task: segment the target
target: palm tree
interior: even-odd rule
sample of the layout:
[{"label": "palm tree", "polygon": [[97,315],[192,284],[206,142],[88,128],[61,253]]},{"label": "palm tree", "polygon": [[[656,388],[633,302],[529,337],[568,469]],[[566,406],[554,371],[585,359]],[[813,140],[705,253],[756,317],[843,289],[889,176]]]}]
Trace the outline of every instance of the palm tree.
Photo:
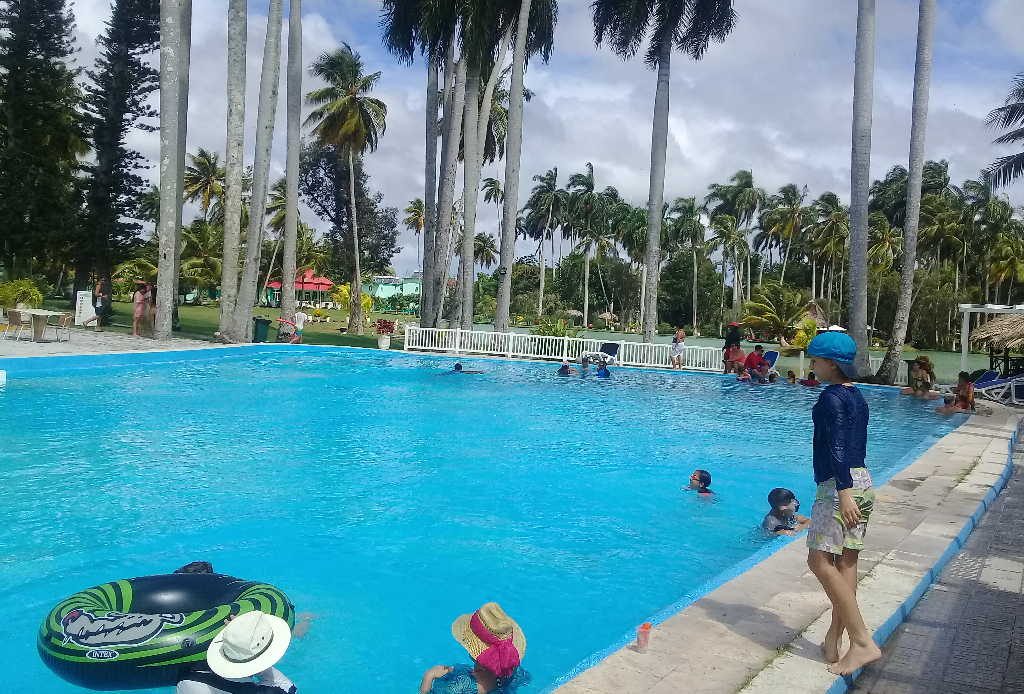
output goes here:
[{"label": "palm tree", "polygon": [[922,189],[923,166],[932,58],[932,41],[934,29],[935,0],[920,0],[912,114],[906,217],[900,286],[893,329],[886,354],[877,375],[889,383],[894,383],[907,332],[913,296],[914,276],[916,267],[917,237]]},{"label": "palm tree", "polygon": [[698,253],[704,253],[706,228],[701,220],[699,208],[694,197],[678,198],[673,202],[669,212],[672,218],[672,233],[681,248],[690,252],[693,265],[692,294],[693,330],[698,329]]},{"label": "palm tree", "polygon": [[416,238],[417,262],[417,268],[422,270],[420,251],[420,236],[423,232],[425,225],[425,214],[424,203],[421,198],[414,198],[404,210],[406,217],[402,220],[408,230],[413,232]]},{"label": "palm tree", "polygon": [[300,223],[298,209],[298,185],[301,143],[302,75],[302,50],[303,38],[301,0],[289,0],[289,34],[287,63],[286,124],[286,151],[285,206],[283,233],[282,285],[281,304],[282,317],[290,319],[294,316],[296,306],[295,283],[297,268],[297,248],[298,228]]},{"label": "palm tree", "polygon": [[[276,234],[275,242],[263,284],[261,296],[265,296],[268,285],[271,278],[280,246],[285,237],[287,221],[287,187],[288,183],[286,178],[279,178],[272,187],[266,208],[266,213],[270,219],[268,226]],[[282,273],[282,309],[284,309],[284,298],[283,291],[289,269],[291,272],[292,299],[294,303],[294,279],[297,271],[295,267],[288,268],[283,262]],[[282,315],[287,315],[282,311]]]},{"label": "palm tree", "polygon": [[902,251],[902,236],[899,229],[891,225],[885,215],[880,212],[872,212],[869,218],[870,245],[868,255],[871,270],[876,274],[876,294],[867,343],[871,344],[876,323],[883,278],[885,274],[891,270],[895,261]]},{"label": "palm tree", "polygon": [[182,234],[183,241],[181,271],[182,276],[196,289],[196,303],[200,303],[200,290],[208,291],[219,283],[222,269],[221,258],[221,236],[220,229],[205,221],[200,220],[187,227]]},{"label": "palm tree", "polygon": [[793,241],[800,238],[812,212],[803,206],[807,191],[806,186],[799,190],[795,184],[788,184],[779,189],[778,194],[770,197],[766,204],[767,209],[761,216],[760,226],[769,237],[776,239],[779,244],[785,248],[781,273],[780,282],[784,284],[787,266]]},{"label": "palm tree", "polygon": [[177,280],[179,273],[179,241],[184,165],[183,149],[187,117],[188,72],[191,24],[191,0],[160,0],[160,34],[161,38],[160,83],[160,169],[163,174],[160,179],[160,210],[158,230],[159,244],[156,314],[154,335],[158,340],[171,338],[173,316],[176,308]]},{"label": "palm tree", "polygon": [[[679,48],[697,61],[703,56],[711,41],[723,42],[732,29],[736,20],[731,0],[659,0],[643,3],[624,3],[619,0],[593,0],[595,39],[598,46],[607,39],[615,52],[624,58],[631,58],[639,49],[650,27],[650,42],[645,57],[647,64],[658,69],[652,136],[650,182],[648,205],[648,237],[646,267],[660,268],[660,246],[668,131],[670,64],[673,46]],[[652,342],[657,325],[658,272],[649,272],[647,279],[645,316],[643,330],[645,342]]]},{"label": "palm tree", "polygon": [[[720,316],[723,323],[725,314],[724,309],[725,293],[727,274],[727,265],[731,260],[733,268],[733,278],[734,284],[739,282],[738,271],[739,255],[742,251],[742,246],[745,241],[743,233],[738,226],[736,218],[728,214],[720,214],[711,218],[710,227],[713,236],[706,243],[707,252],[720,251],[722,259],[721,263],[722,291],[720,309]],[[740,306],[734,305],[734,309],[738,310]],[[734,302],[737,296],[734,290]]]},{"label": "palm tree", "polygon": [[283,19],[282,0],[271,0],[269,10],[260,83],[257,122],[256,149],[254,159],[252,206],[246,238],[246,259],[235,308],[234,333],[240,336],[249,336],[252,328],[252,313],[256,298],[265,223],[265,208],[269,184],[269,172],[278,97],[280,70],[281,34]]},{"label": "palm tree", "polygon": [[598,240],[603,237],[600,219],[606,201],[596,189],[593,165],[587,161],[584,172],[573,174],[570,178],[568,184],[570,213],[579,243],[576,249],[584,253],[585,264],[584,273],[584,291],[583,326],[589,325],[589,277],[591,254]]},{"label": "palm tree", "polygon": [[504,194],[501,182],[493,177],[488,177],[483,179],[481,186],[481,190],[484,194],[484,201],[488,203],[494,203],[498,212],[499,218],[501,213],[501,206],[504,200]]},{"label": "palm tree", "polygon": [[245,102],[246,84],[247,0],[229,0],[228,13],[227,58],[227,135],[224,192],[222,209],[224,214],[224,231],[219,326],[221,332],[235,339],[243,339],[243,335],[235,334],[234,314],[238,290],[238,264],[241,239],[243,195]]},{"label": "palm tree", "polygon": [[[506,332],[509,327],[509,314],[511,302],[511,269],[514,258],[515,234],[515,222],[518,216],[519,185],[523,127],[524,77],[527,54],[527,44],[530,33],[530,19],[532,0],[520,0],[518,16],[515,26],[509,108],[509,125],[506,140],[506,151],[504,176],[505,194],[500,237],[500,266],[502,270],[497,292],[496,303],[495,331]],[[550,12],[546,15],[548,20],[546,29],[553,33],[554,13]],[[545,57],[550,49],[550,39],[546,49],[542,49]]]},{"label": "palm tree", "polygon": [[[988,114],[987,123],[990,128],[1011,129],[995,140],[994,144],[1010,144],[1024,141],[1024,73],[1019,73],[1014,79],[1003,106],[996,108]],[[1018,152],[998,159],[984,171],[985,177],[992,182],[993,187],[1004,186],[1024,174],[1024,152]]]},{"label": "palm tree", "polygon": [[474,263],[488,269],[492,267],[497,263],[498,257],[498,249],[494,237],[489,234],[483,232],[479,232],[475,235],[474,242]]},{"label": "palm tree", "polygon": [[324,53],[314,62],[311,71],[314,76],[326,82],[328,86],[310,92],[307,96],[308,102],[317,107],[306,119],[307,125],[314,125],[313,132],[322,144],[335,146],[339,153],[346,152],[348,160],[350,209],[350,229],[352,234],[354,265],[348,331],[362,334],[364,328],[361,295],[361,267],[355,187],[355,157],[367,151],[375,151],[386,126],[387,107],[383,102],[369,95],[382,73],[365,74],[362,59],[348,44],[343,44],[341,48],[329,53]]},{"label": "palm tree", "polygon": [[184,177],[184,199],[189,202],[199,202],[204,222],[209,220],[209,213],[214,200],[222,197],[224,193],[224,186],[225,170],[220,165],[218,154],[200,147],[197,153],[188,155],[190,162],[185,168]]},{"label": "palm tree", "polygon": [[[849,212],[834,192],[825,192],[813,204],[814,220],[810,226],[812,271],[812,300],[824,295],[826,263],[832,263],[836,257],[836,250],[840,244],[844,247],[849,235]],[[818,260],[822,261],[820,283],[816,281]],[[829,297],[831,297],[831,281],[828,285]]]},{"label": "palm tree", "polygon": [[858,8],[855,59],[851,169],[850,242],[849,248],[850,266],[850,333],[858,346],[855,369],[859,374],[866,373],[870,368],[867,326],[867,293],[868,271],[867,265],[871,138],[875,47],[875,0],[859,0]]},{"label": "palm tree", "polygon": [[787,287],[780,282],[771,282],[759,287],[752,300],[744,305],[743,323],[770,337],[777,338],[782,346],[786,346],[793,337],[800,322],[806,314],[808,304],[800,291]]},{"label": "palm tree", "polygon": [[537,222],[543,221],[542,231],[540,236],[539,251],[540,280],[539,282],[538,317],[542,316],[545,287],[546,265],[544,253],[544,242],[546,238],[550,238],[552,243],[552,256],[554,247],[554,228],[564,211],[568,202],[568,192],[557,187],[558,169],[553,167],[542,175],[535,175],[532,179],[538,183],[532,190],[526,206]]}]

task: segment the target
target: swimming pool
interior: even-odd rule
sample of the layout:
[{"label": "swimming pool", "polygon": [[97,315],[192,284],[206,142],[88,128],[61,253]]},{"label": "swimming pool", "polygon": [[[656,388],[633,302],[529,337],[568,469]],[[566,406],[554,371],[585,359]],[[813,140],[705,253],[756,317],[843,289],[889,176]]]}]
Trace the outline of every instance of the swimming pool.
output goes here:
[{"label": "swimming pool", "polygon": [[[713,375],[616,369],[611,382],[554,376],[555,365],[463,360],[486,374],[453,376],[449,358],[347,349],[267,347],[239,350],[8,363],[9,384],[0,394],[6,520],[0,527],[0,599],[6,607],[2,635],[10,690],[49,694],[73,689],[46,671],[35,652],[36,628],[55,601],[79,589],[117,578],[166,572],[195,559],[211,560],[219,571],[273,583],[288,592],[299,611],[317,615],[307,636],[296,641],[280,666],[305,691],[411,691],[429,665],[467,661],[448,631],[453,617],[494,599],[520,622],[530,643],[524,664],[533,677],[528,692],[545,691],[594,654],[615,645],[650,615],[681,607],[782,541],[765,542],[756,531],[772,486],[792,487],[809,509],[813,490],[809,460],[810,410],[817,392],[793,386],[753,387]],[[935,416],[932,404],[897,397],[889,388],[864,390],[873,411],[868,459],[877,480],[886,478],[960,421]],[[718,495],[710,503],[680,489],[694,468],[710,469]]]}]

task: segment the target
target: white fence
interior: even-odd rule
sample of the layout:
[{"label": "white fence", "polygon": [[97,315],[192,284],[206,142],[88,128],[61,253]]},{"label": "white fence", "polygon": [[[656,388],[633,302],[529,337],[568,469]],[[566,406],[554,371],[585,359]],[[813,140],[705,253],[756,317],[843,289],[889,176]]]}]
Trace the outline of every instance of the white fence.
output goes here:
[{"label": "white fence", "polygon": [[[898,385],[907,385],[909,381],[907,363],[901,360],[897,370],[897,374],[895,382]],[[870,359],[870,366],[872,373],[877,373],[883,361],[884,357],[880,356],[872,356]]]},{"label": "white fence", "polygon": [[[618,345],[617,363],[627,366],[654,367],[670,367],[670,345],[593,339],[434,328],[407,326],[405,336],[405,351],[434,352],[557,361],[565,359],[575,363],[583,353],[599,352],[602,345],[611,342]],[[684,349],[683,368],[702,371],[719,371],[722,367],[721,348],[688,346]],[[902,361],[897,374],[897,384],[907,384],[907,365]],[[881,366],[882,357],[871,357],[870,363],[873,373]],[[805,356],[801,353],[798,373],[803,374]]]},{"label": "white fence", "polygon": [[[670,345],[632,342],[508,333],[413,327],[408,326],[405,335],[405,351],[450,352],[457,354],[499,356],[510,358],[559,361],[564,359],[577,362],[582,354],[600,351],[601,346],[610,342],[618,345],[617,363],[625,366],[670,367]],[[705,371],[719,371],[722,367],[721,349],[713,347],[691,347],[684,348],[683,368]]]}]

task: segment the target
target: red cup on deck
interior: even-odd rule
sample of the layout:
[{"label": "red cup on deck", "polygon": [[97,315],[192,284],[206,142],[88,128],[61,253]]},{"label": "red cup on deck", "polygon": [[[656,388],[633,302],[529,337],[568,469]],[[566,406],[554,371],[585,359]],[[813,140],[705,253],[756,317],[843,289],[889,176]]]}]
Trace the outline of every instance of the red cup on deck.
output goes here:
[{"label": "red cup on deck", "polygon": [[645,652],[648,647],[652,625],[651,623],[644,623],[637,628],[636,641],[636,650],[639,652]]}]

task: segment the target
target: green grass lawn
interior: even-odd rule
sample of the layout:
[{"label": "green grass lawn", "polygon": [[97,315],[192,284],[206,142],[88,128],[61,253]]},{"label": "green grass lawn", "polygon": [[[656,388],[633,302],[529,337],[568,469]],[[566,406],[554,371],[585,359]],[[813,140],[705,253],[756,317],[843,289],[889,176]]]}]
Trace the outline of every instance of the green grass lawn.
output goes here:
[{"label": "green grass lawn", "polygon": [[[302,341],[307,344],[315,344],[366,347],[377,348],[377,337],[371,326],[367,329],[367,335],[349,335],[341,332],[338,328],[347,326],[347,313],[340,311],[327,311],[331,319],[329,323],[318,323],[306,322]],[[174,333],[176,337],[210,341],[218,327],[219,307],[212,305],[186,305],[179,307],[181,329]],[[104,328],[114,332],[130,333],[132,320],[132,305],[125,302],[113,302],[112,307],[113,314],[110,318],[110,324]],[[281,313],[279,309],[256,307],[253,316],[270,318],[273,322]],[[386,314],[372,314],[367,321],[371,324],[379,318],[408,322],[411,317]],[[275,341],[277,321],[271,323],[268,341]],[[400,332],[392,338],[392,346],[401,346],[402,336]],[[58,302],[51,307],[55,310],[67,310],[67,306]]]}]

